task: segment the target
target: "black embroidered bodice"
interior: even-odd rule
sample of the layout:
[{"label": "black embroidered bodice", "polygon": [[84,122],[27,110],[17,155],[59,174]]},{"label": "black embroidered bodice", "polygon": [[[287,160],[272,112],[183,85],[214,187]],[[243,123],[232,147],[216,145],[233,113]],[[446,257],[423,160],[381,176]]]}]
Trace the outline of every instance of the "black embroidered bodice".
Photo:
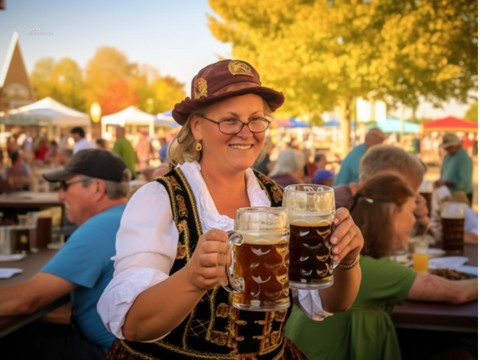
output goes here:
[{"label": "black embroidered bodice", "polygon": [[[253,312],[238,310],[232,306],[231,295],[221,286],[207,292],[189,315],[173,330],[164,338],[154,343],[145,343],[120,341],[125,350],[134,356],[146,359],[244,359],[274,359],[282,357],[286,321],[292,309],[269,312]],[[199,238],[203,233],[193,193],[181,170],[177,168],[155,180],[164,186],[169,194],[173,217],[179,233],[176,259],[170,274],[171,275],[185,266],[192,256]],[[280,187],[263,174],[253,171],[260,185],[274,207],[281,206],[283,193]]]}]

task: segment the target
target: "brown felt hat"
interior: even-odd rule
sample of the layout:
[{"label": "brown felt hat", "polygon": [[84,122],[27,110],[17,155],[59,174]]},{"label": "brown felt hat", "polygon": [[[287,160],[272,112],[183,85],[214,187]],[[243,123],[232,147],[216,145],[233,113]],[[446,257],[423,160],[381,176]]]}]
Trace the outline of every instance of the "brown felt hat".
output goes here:
[{"label": "brown felt hat", "polygon": [[451,133],[448,133],[443,136],[443,143],[439,146],[446,149],[447,148],[453,146],[458,146],[463,144],[465,142],[464,141],[459,139],[456,135]]},{"label": "brown felt hat", "polygon": [[191,88],[191,96],[176,105],[172,111],[172,115],[176,122],[182,125],[186,122],[191,113],[205,107],[234,96],[239,96],[247,94],[256,94],[262,97],[267,103],[272,111],[276,110],[284,103],[285,99],[283,93],[262,86],[258,72],[249,64],[243,61],[237,60],[222,60],[205,67],[193,78]]}]

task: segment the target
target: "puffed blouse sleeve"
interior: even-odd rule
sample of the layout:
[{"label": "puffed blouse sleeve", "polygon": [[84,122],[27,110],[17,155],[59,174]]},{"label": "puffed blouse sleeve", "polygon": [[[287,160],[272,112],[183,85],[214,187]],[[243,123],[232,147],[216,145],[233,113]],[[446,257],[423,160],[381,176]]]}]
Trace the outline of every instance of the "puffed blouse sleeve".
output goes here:
[{"label": "puffed blouse sleeve", "polygon": [[138,295],[147,289],[167,279],[176,257],[178,238],[178,231],[173,220],[169,197],[164,186],[157,182],[152,182],[143,186],[132,196],[127,205],[122,217],[116,240],[116,254],[113,258],[115,270],[113,278],[105,289],[97,305],[97,310],[106,328],[119,339],[124,339],[122,329],[126,315]]}]

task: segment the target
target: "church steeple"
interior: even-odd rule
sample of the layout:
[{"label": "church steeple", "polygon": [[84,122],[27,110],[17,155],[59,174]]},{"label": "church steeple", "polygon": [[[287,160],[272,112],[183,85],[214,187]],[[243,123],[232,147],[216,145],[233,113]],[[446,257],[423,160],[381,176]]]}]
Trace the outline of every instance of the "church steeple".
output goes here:
[{"label": "church steeple", "polygon": [[17,32],[14,32],[0,75],[0,111],[4,111],[21,106],[26,105],[37,100],[36,95],[27,72],[23,58],[18,41],[19,36]]}]

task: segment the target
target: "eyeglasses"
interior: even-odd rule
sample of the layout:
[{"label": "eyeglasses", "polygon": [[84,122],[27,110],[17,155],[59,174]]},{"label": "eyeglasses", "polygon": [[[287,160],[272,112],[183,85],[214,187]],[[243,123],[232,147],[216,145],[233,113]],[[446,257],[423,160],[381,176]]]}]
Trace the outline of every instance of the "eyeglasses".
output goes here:
[{"label": "eyeglasses", "polygon": [[217,124],[220,132],[227,135],[235,135],[242,131],[243,127],[247,126],[249,130],[253,133],[258,133],[265,132],[268,128],[270,124],[270,121],[262,117],[258,117],[254,118],[246,123],[243,122],[239,119],[231,118],[233,119],[226,119],[221,121],[217,121],[213,120],[201,115],[198,115],[204,119]]},{"label": "eyeglasses", "polygon": [[68,187],[73,184],[83,182],[87,179],[77,179],[79,180],[65,181],[60,181],[60,189],[64,191],[67,191]]}]

